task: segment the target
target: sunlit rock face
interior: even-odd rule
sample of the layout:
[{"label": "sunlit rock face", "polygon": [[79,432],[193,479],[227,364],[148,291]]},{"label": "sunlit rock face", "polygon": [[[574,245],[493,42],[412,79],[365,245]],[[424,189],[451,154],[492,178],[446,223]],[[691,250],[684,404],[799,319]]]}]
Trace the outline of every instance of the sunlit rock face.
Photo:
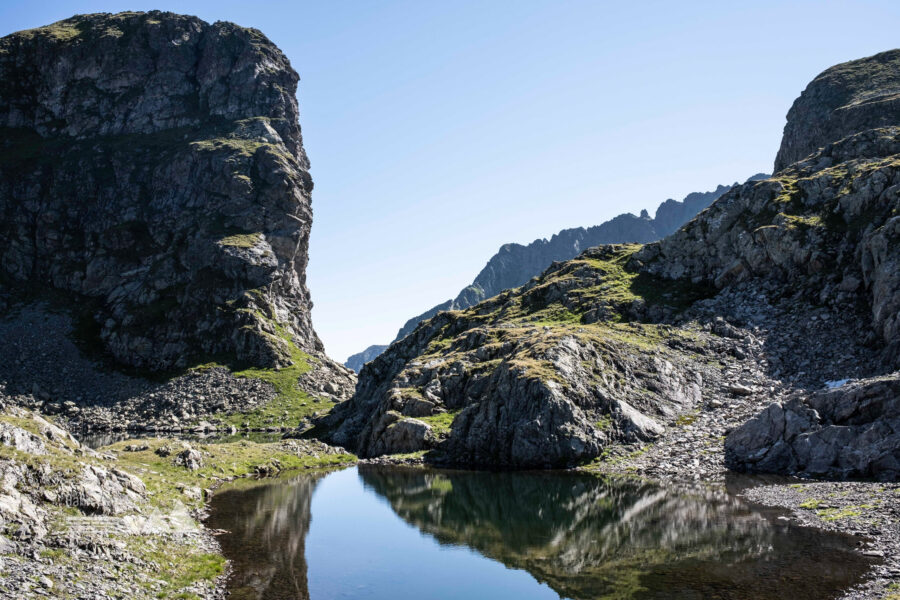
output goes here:
[{"label": "sunlit rock face", "polygon": [[71,304],[80,308],[105,349],[124,365],[159,370],[182,366],[199,357],[225,356],[247,364],[269,367],[291,364],[290,342],[312,353],[323,349],[310,323],[310,298],[305,284],[312,184],[298,123],[297,76],[284,54],[259,31],[223,22],[208,24],[199,18],[155,12],[81,15],[41,28],[16,33],[0,39],[0,284],[9,292],[53,289],[72,295]]},{"label": "sunlit rock face", "polygon": [[870,314],[869,330],[860,332],[861,338],[871,333],[881,338],[888,362],[900,368],[900,256],[895,250],[900,240],[900,186],[900,127],[884,127],[853,134],[788,167],[770,179],[738,186],[720,199],[698,218],[658,243],[648,245],[635,255],[642,269],[662,277],[712,281],[718,288],[753,279],[777,282],[786,293],[801,294],[810,300],[848,313],[863,309]]}]

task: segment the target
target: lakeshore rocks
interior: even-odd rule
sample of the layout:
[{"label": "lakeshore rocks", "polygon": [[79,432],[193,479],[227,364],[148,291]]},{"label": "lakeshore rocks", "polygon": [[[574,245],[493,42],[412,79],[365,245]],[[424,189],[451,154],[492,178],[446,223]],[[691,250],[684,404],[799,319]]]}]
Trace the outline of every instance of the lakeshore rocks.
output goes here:
[{"label": "lakeshore rocks", "polygon": [[792,527],[811,527],[865,537],[866,543],[860,549],[863,555],[876,559],[865,581],[841,594],[840,600],[869,600],[875,598],[890,598],[900,579],[900,507],[890,499],[900,496],[900,484],[868,481],[856,482],[808,481],[786,485],[780,477],[768,482],[758,475],[756,481],[763,484],[742,489],[741,495],[754,504],[791,509],[790,523]]},{"label": "lakeshore rocks", "polygon": [[211,25],[198,18],[157,12],[81,15],[41,28],[15,33],[0,40],[0,279],[10,292],[51,288],[70,295],[106,351],[122,364],[156,371],[182,367],[203,356],[226,355],[255,366],[276,367],[292,364],[292,343],[312,354],[323,350],[308,317],[311,304],[305,283],[312,183],[300,133],[295,95],[298,77],[281,51],[258,31],[220,22]]},{"label": "lakeshore rocks", "polygon": [[744,471],[798,474],[808,476],[838,478],[871,478],[896,481],[900,475],[900,372],[891,375],[866,379],[808,394],[796,394],[783,402],[773,404],[729,435],[725,445],[726,460],[731,468]]},{"label": "lakeshore rocks", "polygon": [[[212,489],[222,482],[245,474],[259,476],[273,475],[294,456],[306,459],[310,465],[345,464],[353,459],[339,450],[314,440],[286,440],[262,446],[245,440],[228,446],[188,445],[178,442],[146,439],[140,443],[118,444],[98,452],[83,445],[39,414],[12,405],[0,388],[0,430],[5,431],[0,448],[0,598],[30,598],[45,595],[35,584],[46,578],[43,590],[60,590],[71,597],[152,599],[184,596],[206,600],[225,597],[223,571],[225,561],[211,532],[199,525]],[[199,461],[212,463],[218,477],[195,471]],[[164,447],[170,451],[162,457],[148,450]],[[261,463],[254,470],[241,463],[241,459]]]}]

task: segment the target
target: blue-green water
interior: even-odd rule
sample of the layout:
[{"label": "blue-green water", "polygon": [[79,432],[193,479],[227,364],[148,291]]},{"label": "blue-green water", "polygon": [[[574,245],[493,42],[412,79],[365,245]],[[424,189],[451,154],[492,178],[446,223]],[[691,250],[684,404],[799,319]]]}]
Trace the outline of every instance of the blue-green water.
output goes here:
[{"label": "blue-green water", "polygon": [[612,481],[575,473],[496,473],[362,466],[326,474],[311,474],[274,482],[240,483],[221,489],[213,498],[207,526],[228,531],[218,538],[234,569],[229,581],[232,598],[277,599],[311,598],[315,600],[346,598],[522,599],[589,598],[743,599],[830,598],[859,580],[870,563],[852,549],[858,540],[792,525],[774,513],[753,508],[723,492],[661,488],[647,483]]}]

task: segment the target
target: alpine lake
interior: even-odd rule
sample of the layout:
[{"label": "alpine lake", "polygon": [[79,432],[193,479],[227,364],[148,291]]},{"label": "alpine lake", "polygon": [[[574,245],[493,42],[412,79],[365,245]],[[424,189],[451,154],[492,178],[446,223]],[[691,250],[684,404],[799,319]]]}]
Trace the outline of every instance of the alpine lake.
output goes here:
[{"label": "alpine lake", "polygon": [[280,479],[236,480],[214,493],[206,525],[214,530],[232,569],[228,581],[231,598],[238,599],[496,599],[627,599],[744,600],[833,598],[861,579],[873,560],[853,551],[861,539],[794,525],[782,512],[748,504],[735,496],[733,487],[665,487],[649,482],[572,472],[480,472],[362,464],[338,471],[305,473]]}]

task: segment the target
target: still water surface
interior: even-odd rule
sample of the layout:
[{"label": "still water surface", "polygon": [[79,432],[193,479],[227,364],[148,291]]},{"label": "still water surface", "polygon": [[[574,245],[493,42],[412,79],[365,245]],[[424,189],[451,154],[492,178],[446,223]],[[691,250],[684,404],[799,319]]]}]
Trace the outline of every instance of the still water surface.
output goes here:
[{"label": "still water surface", "polygon": [[828,598],[859,580],[870,562],[852,550],[857,540],[789,524],[773,512],[758,510],[723,492],[666,489],[647,483],[612,481],[574,473],[494,473],[369,466],[328,473],[307,474],[280,481],[236,482],[214,494],[207,526],[229,531],[218,538],[235,569],[229,581],[232,598],[243,599],[503,599],[735,599],[746,600]]}]

